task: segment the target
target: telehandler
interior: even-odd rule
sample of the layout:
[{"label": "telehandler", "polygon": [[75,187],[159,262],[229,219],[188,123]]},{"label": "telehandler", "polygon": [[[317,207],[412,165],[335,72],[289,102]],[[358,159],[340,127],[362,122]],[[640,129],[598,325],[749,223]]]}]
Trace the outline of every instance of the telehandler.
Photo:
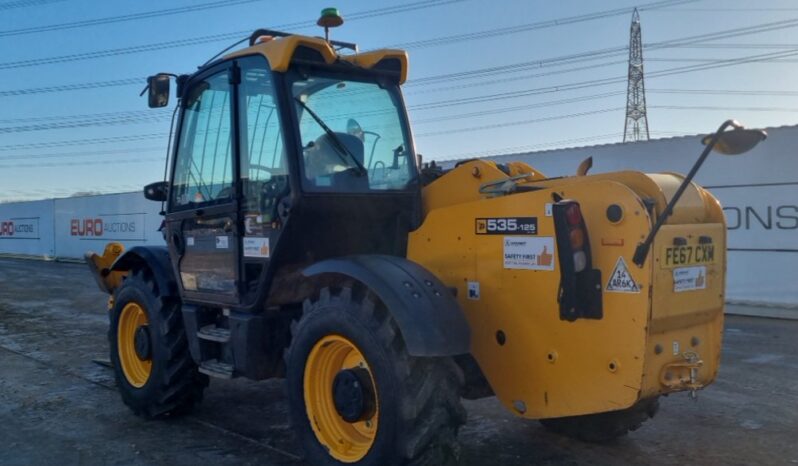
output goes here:
[{"label": "telehandler", "polygon": [[[408,56],[401,50],[358,51],[357,45],[330,40],[326,30],[343,22],[336,9],[326,9],[319,20],[325,39],[258,29],[247,39],[250,46],[210,60],[191,75],[176,76],[177,118],[167,180],[146,186],[145,197],[163,203],[165,247],[108,245],[102,255],[87,253],[88,263],[101,288],[109,294],[110,354],[123,402],[140,417],[157,418],[184,414],[200,402],[210,377],[285,378],[289,415],[306,459],[312,465],[452,464],[458,459],[457,431],[467,418],[460,400],[496,396],[512,414],[541,421],[549,429],[588,441],[608,441],[633,430],[656,412],[660,395],[702,389],[715,379],[719,363],[724,307],[726,227],[719,201],[691,180],[712,147],[726,153],[744,152],[765,137],[730,120],[708,138],[701,158],[688,176],[621,172],[548,178],[528,164],[467,160],[450,169],[422,163],[415,149],[400,88],[407,78]],[[151,108],[168,105],[171,74],[150,76],[147,91]]]}]

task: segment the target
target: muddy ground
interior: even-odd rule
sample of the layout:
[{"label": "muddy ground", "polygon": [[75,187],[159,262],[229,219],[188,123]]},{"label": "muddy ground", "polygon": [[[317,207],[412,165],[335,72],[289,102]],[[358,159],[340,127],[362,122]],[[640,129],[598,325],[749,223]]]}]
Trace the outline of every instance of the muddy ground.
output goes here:
[{"label": "muddy ground", "polygon": [[[83,265],[0,259],[0,465],[60,464],[168,464],[173,465],[222,464],[304,465],[290,429],[280,381],[213,380],[202,405],[192,416],[168,421],[143,421],[128,412],[115,390],[112,371],[91,361],[107,358],[105,299]],[[470,420],[461,432],[464,465],[669,465],[798,464],[798,321],[729,316],[727,321],[723,361],[718,381],[692,402],[684,393],[664,399],[658,416],[638,431],[610,446],[587,445],[547,433],[538,423],[517,418],[506,412],[493,398],[466,403]]]}]

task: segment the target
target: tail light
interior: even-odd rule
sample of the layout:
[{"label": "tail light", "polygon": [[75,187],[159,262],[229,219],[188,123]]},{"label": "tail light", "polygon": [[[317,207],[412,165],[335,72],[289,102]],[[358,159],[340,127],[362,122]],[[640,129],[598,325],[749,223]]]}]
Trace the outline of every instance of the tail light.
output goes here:
[{"label": "tail light", "polygon": [[571,321],[581,318],[601,319],[603,315],[601,294],[602,286],[600,270],[592,269],[591,253],[588,233],[579,203],[572,200],[560,200],[552,205],[552,214],[554,219],[561,276],[559,299],[561,319]]}]

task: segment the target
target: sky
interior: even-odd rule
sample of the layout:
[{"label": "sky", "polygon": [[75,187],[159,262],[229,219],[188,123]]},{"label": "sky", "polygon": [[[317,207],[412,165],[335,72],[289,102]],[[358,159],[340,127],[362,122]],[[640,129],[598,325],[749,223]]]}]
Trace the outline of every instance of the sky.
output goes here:
[{"label": "sky", "polygon": [[798,124],[798,4],[792,0],[602,0],[491,0],[368,1],[262,0],[182,0],[119,2],[92,0],[0,0],[0,192],[0,202],[70,196],[76,193],[136,191],[149,182],[162,180],[173,100],[168,109],[151,110],[140,95],[146,76],[160,72],[187,73],[252,30],[263,27],[311,35],[323,34],[314,23],[323,7],[336,6],[346,23],[331,32],[332,38],[359,43],[361,50],[389,47],[405,48],[410,55],[409,80],[403,88],[418,152],[428,161],[618,142],[623,140],[629,31],[633,7],[640,7],[648,120],[651,139],[710,132],[730,116],[753,128]]}]

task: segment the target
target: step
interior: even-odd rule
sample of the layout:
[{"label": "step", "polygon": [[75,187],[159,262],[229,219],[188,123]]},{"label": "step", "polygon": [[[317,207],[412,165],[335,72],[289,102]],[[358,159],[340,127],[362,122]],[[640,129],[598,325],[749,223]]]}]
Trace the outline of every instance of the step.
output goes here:
[{"label": "step", "polygon": [[213,324],[202,327],[197,333],[198,337],[201,339],[222,343],[226,343],[230,341],[230,330],[225,328],[218,327]]},{"label": "step", "polygon": [[203,361],[199,367],[199,372],[214,377],[225,379],[232,379],[234,374],[234,367],[231,365],[214,359]]}]

